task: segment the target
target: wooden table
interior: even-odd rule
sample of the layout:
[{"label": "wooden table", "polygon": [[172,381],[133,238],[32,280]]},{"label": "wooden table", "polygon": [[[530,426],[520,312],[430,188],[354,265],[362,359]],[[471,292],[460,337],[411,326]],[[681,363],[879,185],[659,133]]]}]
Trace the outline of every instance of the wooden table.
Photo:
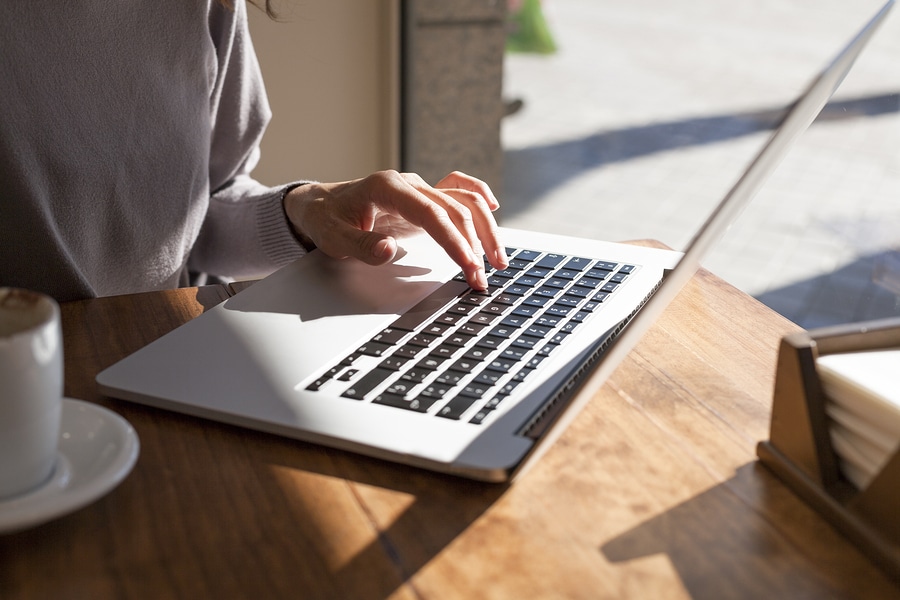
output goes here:
[{"label": "wooden table", "polygon": [[130,420],[141,438],[142,452],[134,471],[119,487],[87,508],[36,528],[0,537],[0,598],[679,598],[767,598],[900,597],[900,591],[848,542],[755,461],[755,443],[767,437],[777,342],[797,327],[709,273],[700,272],[539,465],[512,486],[476,483],[106,398],[97,393],[96,372],[226,298],[230,290],[217,286],[83,301],[63,305],[67,395],[104,405]]}]

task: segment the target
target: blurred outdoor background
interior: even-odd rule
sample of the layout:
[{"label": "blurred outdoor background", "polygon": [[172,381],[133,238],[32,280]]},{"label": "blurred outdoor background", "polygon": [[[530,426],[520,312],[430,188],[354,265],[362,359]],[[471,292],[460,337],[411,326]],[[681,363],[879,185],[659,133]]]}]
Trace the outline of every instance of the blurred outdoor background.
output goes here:
[{"label": "blurred outdoor background", "polygon": [[[512,35],[523,26],[514,21],[523,2],[536,4],[550,41],[509,39],[504,65],[503,94],[509,114],[501,123],[503,155],[502,222],[508,226],[614,240],[653,238],[681,250],[709,210],[727,191],[771,133],[782,111],[881,5],[880,0],[765,0],[746,3],[714,0],[604,2],[595,0],[514,0],[509,3]],[[802,138],[704,266],[806,328],[900,315],[900,13],[894,11],[821,116]]]}]

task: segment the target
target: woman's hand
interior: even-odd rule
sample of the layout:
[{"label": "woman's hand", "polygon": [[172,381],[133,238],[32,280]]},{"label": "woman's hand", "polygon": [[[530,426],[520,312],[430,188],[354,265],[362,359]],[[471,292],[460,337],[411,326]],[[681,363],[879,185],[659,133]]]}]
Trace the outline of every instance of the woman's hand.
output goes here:
[{"label": "woman's hand", "polygon": [[292,189],[284,198],[285,211],[299,237],[306,245],[314,245],[330,256],[337,258],[353,257],[376,266],[391,261],[397,252],[397,239],[417,228],[423,229],[435,239],[461,268],[470,286],[476,289],[485,289],[487,285],[482,256],[486,255],[492,266],[501,270],[509,265],[505,250],[498,238],[497,225],[491,212],[500,207],[487,183],[459,172],[452,173],[432,187],[415,174],[382,171],[359,180],[337,183],[311,183]]}]

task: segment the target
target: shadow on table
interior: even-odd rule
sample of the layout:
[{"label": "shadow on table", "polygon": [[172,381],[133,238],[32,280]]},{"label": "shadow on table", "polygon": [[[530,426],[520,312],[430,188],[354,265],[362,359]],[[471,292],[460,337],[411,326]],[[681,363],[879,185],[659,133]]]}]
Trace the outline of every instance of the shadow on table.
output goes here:
[{"label": "shadow on table", "polygon": [[758,463],[750,463],[738,469],[734,477],[608,541],[598,549],[609,562],[622,563],[658,554],[666,555],[682,580],[684,587],[693,598],[756,598],[783,597],[787,589],[797,598],[844,597],[896,597],[897,590],[884,575],[855,550],[847,551],[849,543]]},{"label": "shadow on table", "polygon": [[[418,572],[448,547],[498,501],[509,490],[509,485],[479,482],[396,464],[343,451],[268,436],[258,433],[235,430],[234,434],[244,437],[242,444],[252,462],[289,470],[294,476],[311,477],[331,485],[349,485],[358,505],[365,513],[375,537],[369,544],[354,551],[351,557],[337,566],[322,565],[319,569],[330,571],[329,583],[337,597],[378,599],[390,597],[410,582]],[[298,493],[287,489],[278,510],[293,512],[296,519],[306,519],[311,525],[305,527],[306,544],[313,548],[327,548],[334,545],[340,528],[326,522],[315,525],[322,515],[313,513],[308,497],[309,487]],[[309,560],[321,560],[323,554],[316,550]],[[259,444],[248,442],[248,437],[259,438]],[[385,572],[386,559],[392,572]]]}]

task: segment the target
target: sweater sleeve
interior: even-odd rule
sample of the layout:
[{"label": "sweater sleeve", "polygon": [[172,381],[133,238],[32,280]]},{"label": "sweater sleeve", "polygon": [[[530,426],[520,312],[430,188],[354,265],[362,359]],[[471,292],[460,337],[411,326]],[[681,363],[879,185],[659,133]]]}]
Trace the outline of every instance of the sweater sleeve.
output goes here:
[{"label": "sweater sleeve", "polygon": [[211,128],[209,166],[210,199],[207,213],[189,260],[189,269],[226,277],[243,278],[263,276],[303,255],[305,251],[293,233],[282,206],[283,195],[292,187],[305,182],[299,181],[276,187],[265,186],[252,178],[250,173],[259,160],[259,145],[271,115],[258,62],[250,39],[245,2],[234,2],[233,10],[224,9],[216,2],[210,10],[209,26],[216,64],[210,66],[211,80],[210,107]]}]

